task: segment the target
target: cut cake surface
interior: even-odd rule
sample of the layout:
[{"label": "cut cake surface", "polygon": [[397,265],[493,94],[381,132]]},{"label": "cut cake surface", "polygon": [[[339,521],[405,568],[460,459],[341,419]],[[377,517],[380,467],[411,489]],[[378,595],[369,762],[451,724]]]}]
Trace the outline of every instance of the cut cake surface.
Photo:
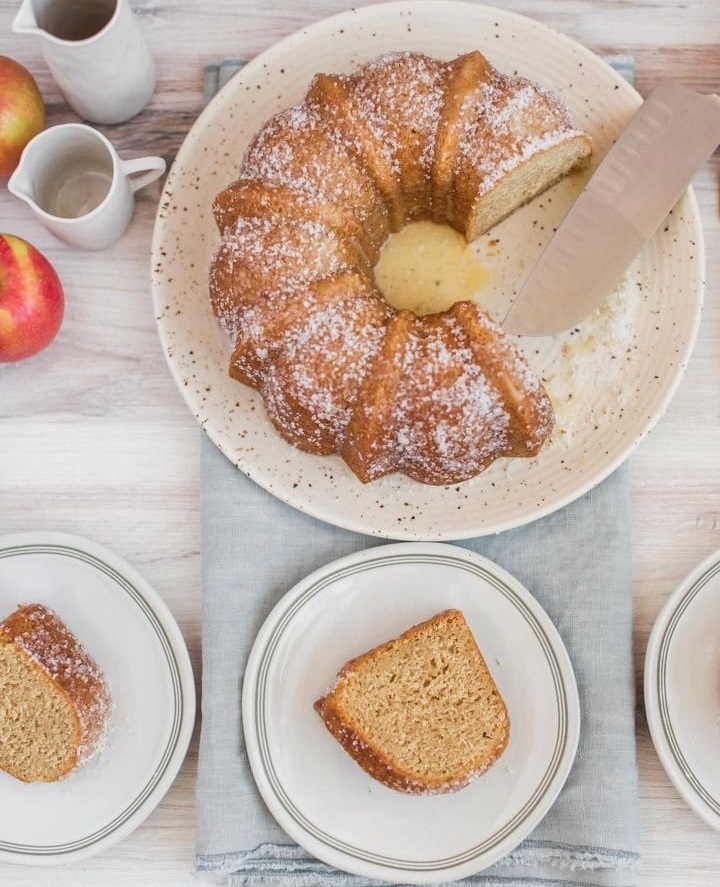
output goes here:
[{"label": "cut cake surface", "polygon": [[111,699],[104,676],[97,665],[62,621],[48,608],[40,604],[20,606],[0,624],[0,768],[23,782],[55,781],[67,775],[96,751],[105,730],[111,707]]},{"label": "cut cake surface", "polygon": [[334,737],[368,774],[391,788],[410,794],[426,794],[456,791],[487,771],[501,755],[509,741],[510,721],[506,706],[461,611],[446,610],[397,637],[347,662],[340,671],[332,690],[315,702],[315,708]]}]

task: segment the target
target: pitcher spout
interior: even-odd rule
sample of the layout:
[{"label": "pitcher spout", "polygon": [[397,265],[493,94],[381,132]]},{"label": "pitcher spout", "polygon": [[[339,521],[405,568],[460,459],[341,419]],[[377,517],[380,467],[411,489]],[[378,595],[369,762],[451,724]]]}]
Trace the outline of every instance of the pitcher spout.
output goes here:
[{"label": "pitcher spout", "polygon": [[26,170],[23,168],[22,159],[20,164],[12,174],[7,183],[8,191],[18,198],[28,203],[31,207],[35,206],[35,197],[33,191],[32,184]]},{"label": "pitcher spout", "polygon": [[21,5],[13,20],[11,27],[13,32],[28,34],[38,34],[41,30],[38,25],[34,7],[33,0],[23,0]]}]

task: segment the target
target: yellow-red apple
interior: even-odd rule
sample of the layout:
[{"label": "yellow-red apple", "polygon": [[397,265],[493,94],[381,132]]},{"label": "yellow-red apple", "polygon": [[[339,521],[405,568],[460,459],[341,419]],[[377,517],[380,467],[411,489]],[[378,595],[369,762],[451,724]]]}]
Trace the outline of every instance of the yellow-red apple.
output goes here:
[{"label": "yellow-red apple", "polygon": [[10,234],[0,234],[0,362],[7,362],[20,360],[35,354],[44,348],[54,339],[61,325],[64,309],[64,293],[59,277],[50,263],[33,245],[21,238]]},{"label": "yellow-red apple", "polygon": [[11,58],[0,56],[0,178],[7,179],[16,168],[23,150],[27,143],[44,128],[46,119],[44,102],[34,79],[27,69]]}]

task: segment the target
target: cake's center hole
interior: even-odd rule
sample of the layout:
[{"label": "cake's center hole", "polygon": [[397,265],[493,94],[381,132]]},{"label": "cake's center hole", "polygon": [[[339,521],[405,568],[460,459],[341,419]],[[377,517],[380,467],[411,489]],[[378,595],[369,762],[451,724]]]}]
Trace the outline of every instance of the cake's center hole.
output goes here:
[{"label": "cake's center hole", "polygon": [[488,269],[479,261],[461,234],[448,226],[425,221],[410,224],[389,238],[383,247],[380,259],[375,268],[376,281],[387,301],[396,309],[406,309],[422,315],[446,310],[456,302],[469,299],[486,284],[489,274]]}]

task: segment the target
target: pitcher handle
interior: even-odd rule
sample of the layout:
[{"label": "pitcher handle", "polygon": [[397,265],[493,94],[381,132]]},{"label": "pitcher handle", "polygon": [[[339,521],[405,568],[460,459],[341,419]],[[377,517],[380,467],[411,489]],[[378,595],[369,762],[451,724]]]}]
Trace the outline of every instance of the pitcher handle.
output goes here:
[{"label": "pitcher handle", "polygon": [[[155,156],[149,156],[127,161],[121,161],[121,169],[124,175],[128,177],[131,189],[133,193],[154,181],[162,175],[166,169],[166,163],[163,158]],[[134,178],[131,177],[137,173],[144,173],[144,175],[138,175]]]}]

